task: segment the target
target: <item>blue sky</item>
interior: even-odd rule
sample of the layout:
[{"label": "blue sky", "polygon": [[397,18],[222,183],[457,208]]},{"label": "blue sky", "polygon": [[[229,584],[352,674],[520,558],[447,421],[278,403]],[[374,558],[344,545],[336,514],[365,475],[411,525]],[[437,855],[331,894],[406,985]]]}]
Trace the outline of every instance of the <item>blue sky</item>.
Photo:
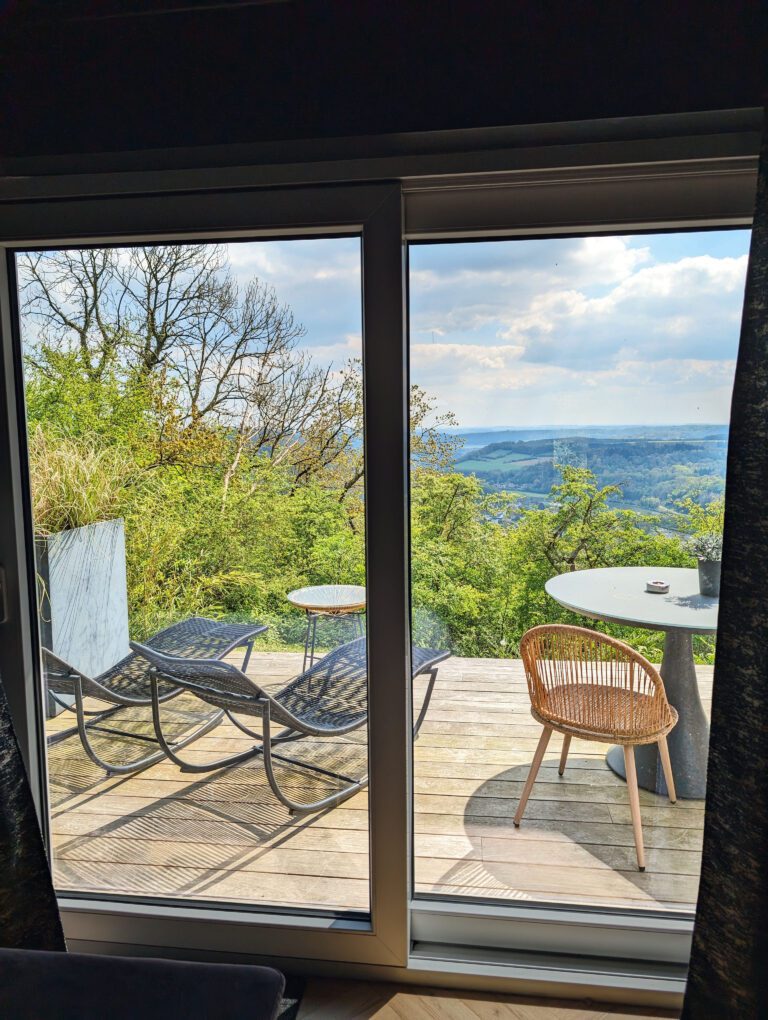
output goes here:
[{"label": "blue sky", "polygon": [[[454,411],[462,426],[619,424],[728,421],[750,232],[739,230],[646,235],[415,245],[410,250],[411,377],[436,399],[438,411]],[[270,282],[308,332],[302,343],[321,361],[341,367],[348,358],[360,355],[360,278],[359,241],[349,238],[230,244],[230,258],[241,281],[254,274]]]}]

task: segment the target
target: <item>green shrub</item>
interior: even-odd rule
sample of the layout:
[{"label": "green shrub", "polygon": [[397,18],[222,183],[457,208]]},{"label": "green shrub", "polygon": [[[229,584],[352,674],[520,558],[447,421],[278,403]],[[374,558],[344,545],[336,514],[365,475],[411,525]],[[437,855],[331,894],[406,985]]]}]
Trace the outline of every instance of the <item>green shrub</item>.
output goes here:
[{"label": "green shrub", "polygon": [[30,471],[35,527],[38,534],[50,534],[80,527],[120,515],[127,487],[136,476],[136,467],[129,454],[118,448],[103,445],[94,439],[70,439],[48,433],[40,426],[31,431],[29,442]]}]

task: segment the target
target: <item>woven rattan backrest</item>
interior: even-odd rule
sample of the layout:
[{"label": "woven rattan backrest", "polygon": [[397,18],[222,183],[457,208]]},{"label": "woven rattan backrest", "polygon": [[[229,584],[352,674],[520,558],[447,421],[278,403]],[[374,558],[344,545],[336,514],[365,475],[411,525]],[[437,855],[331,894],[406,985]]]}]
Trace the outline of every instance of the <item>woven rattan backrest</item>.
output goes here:
[{"label": "woven rattan backrest", "polygon": [[671,718],[660,674],[650,662],[624,642],[585,628],[552,624],[533,628],[522,637],[520,647],[533,709],[542,716],[593,731],[642,734],[662,727]]}]

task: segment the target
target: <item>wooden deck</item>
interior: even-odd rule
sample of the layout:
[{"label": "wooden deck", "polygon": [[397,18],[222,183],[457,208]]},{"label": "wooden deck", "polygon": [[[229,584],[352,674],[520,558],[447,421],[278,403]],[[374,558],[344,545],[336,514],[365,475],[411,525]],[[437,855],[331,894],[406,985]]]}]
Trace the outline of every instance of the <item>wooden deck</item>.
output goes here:
[{"label": "wooden deck", "polygon": [[[621,907],[689,909],[696,902],[704,803],[684,800],[675,805],[641,790],[647,871],[638,873],[625,784],[606,767],[602,745],[573,740],[565,777],[558,777],[559,739],[553,740],[519,831],[510,822],[541,730],[530,716],[526,686],[520,660],[452,659],[440,666],[438,686],[415,750],[415,876],[416,892],[506,900],[553,901]],[[332,810],[295,820],[272,798],[259,761],[207,775],[185,775],[165,761],[132,776],[108,778],[86,759],[76,734],[49,750],[55,881],[59,889],[336,909],[368,909],[367,792]],[[364,734],[348,740],[301,742],[295,754],[343,771],[365,770]],[[248,747],[248,738],[226,722],[186,750],[190,760],[201,761]],[[300,654],[260,653],[253,656],[248,672],[276,686],[300,668]],[[282,778],[300,796],[314,796],[325,782],[286,765]],[[200,703],[185,694],[165,709],[181,730],[196,718]],[[124,727],[150,733],[147,710],[121,710]],[[710,702],[712,668],[697,668],[703,701]],[[51,731],[64,728],[70,721],[59,716],[48,724]],[[114,737],[102,736],[102,748],[115,748]],[[425,687],[417,684],[417,705]]]}]

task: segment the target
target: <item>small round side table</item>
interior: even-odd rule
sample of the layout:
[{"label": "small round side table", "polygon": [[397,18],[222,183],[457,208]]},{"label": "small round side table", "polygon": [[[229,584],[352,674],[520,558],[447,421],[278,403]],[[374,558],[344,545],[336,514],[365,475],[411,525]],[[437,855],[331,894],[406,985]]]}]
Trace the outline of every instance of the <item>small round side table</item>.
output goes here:
[{"label": "small round side table", "polygon": [[290,592],[286,599],[293,605],[304,610],[307,618],[307,626],[304,647],[303,671],[314,664],[317,623],[318,618],[322,616],[347,617],[354,618],[356,630],[361,637],[364,633],[362,615],[366,607],[366,590],[362,585],[322,585],[306,587]]}]

